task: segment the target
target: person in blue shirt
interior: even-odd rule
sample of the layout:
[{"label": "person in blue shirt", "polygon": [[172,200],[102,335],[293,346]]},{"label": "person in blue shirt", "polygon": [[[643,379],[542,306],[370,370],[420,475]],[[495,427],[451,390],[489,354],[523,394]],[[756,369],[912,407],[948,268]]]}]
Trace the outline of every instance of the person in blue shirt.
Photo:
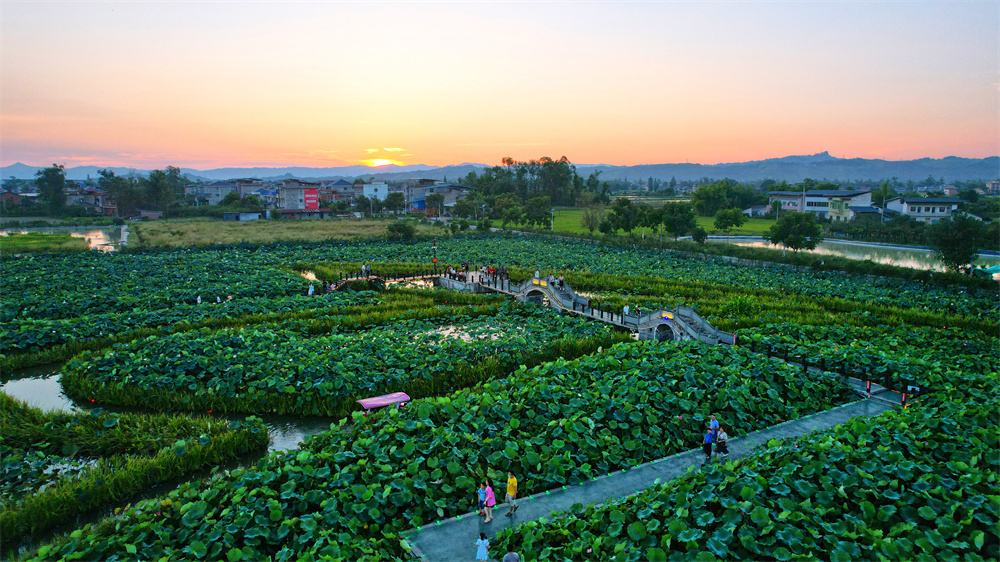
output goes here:
[{"label": "person in blue shirt", "polygon": [[706,432],[703,443],[703,451],[705,455],[705,462],[711,461],[712,451],[712,446],[714,435],[714,433],[711,427],[706,428]]},{"label": "person in blue shirt", "polygon": [[478,514],[481,516],[485,515],[486,500],[487,494],[486,485],[484,482],[477,491],[478,497],[478,507],[479,509]]},{"label": "person in blue shirt", "polygon": [[709,427],[713,433],[713,439],[717,437],[720,427],[720,423],[717,419],[715,414],[710,414],[710,420]]}]

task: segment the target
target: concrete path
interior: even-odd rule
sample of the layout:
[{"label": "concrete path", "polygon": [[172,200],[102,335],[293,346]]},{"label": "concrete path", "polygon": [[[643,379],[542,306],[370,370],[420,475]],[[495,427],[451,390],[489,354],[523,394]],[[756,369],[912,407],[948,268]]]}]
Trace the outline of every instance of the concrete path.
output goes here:
[{"label": "concrete path", "polygon": [[[497,505],[493,521],[487,525],[474,511],[457,517],[433,523],[403,533],[418,557],[428,561],[472,560],[475,556],[475,543],[481,531],[491,538],[503,529],[551,515],[552,511],[566,511],[576,504],[600,504],[608,500],[638,493],[655,484],[681,476],[691,467],[698,467],[703,464],[704,456],[699,448],[574,485],[539,493],[518,501],[520,507],[514,516],[506,518],[507,505]],[[732,459],[742,456],[771,439],[798,438],[813,431],[826,430],[857,416],[875,416],[893,408],[891,402],[879,400],[860,400],[823,412],[773,426],[740,438],[730,438],[728,443]],[[503,552],[491,552],[491,558],[502,558]]]}]

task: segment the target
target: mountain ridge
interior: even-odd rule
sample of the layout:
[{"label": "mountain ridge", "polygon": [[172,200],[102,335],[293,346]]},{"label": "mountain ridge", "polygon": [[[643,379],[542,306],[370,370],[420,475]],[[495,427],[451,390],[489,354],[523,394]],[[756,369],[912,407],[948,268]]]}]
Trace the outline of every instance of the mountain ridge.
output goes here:
[{"label": "mountain ridge", "polygon": [[[858,158],[837,158],[826,151],[810,155],[793,155],[754,161],[712,164],[682,163],[644,164],[625,166],[598,164],[574,164],[583,176],[599,170],[602,180],[645,180],[649,177],[665,181],[675,178],[680,181],[690,181],[708,177],[715,180],[727,178],[739,181],[757,181],[769,179],[799,182],[806,178],[843,182],[897,178],[902,181],[921,180],[929,176],[944,177],[945,181],[990,180],[1000,178],[1000,156],[981,158],[968,158],[953,156],[896,161]],[[459,165],[431,166],[422,164],[385,166],[376,168],[360,165],[332,167],[280,166],[227,167],[204,170],[181,168],[182,173],[191,180],[212,181],[246,178],[277,180],[294,178],[331,180],[361,177],[394,181],[424,178],[429,179],[459,181],[472,171],[479,172],[492,166],[474,163],[464,163]],[[119,175],[137,174],[145,177],[150,171],[125,167],[77,166],[66,168],[68,179],[81,180],[98,177],[98,170],[107,168]],[[42,167],[17,163],[0,168],[0,177],[30,179]]]}]

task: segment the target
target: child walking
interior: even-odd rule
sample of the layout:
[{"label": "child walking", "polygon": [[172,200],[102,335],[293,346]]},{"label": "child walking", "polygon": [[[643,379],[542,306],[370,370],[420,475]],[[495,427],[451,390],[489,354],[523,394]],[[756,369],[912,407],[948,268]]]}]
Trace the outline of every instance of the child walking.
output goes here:
[{"label": "child walking", "polygon": [[485,511],[486,517],[483,523],[488,523],[492,521],[493,517],[493,508],[496,504],[494,492],[491,486],[486,481],[481,484],[485,487],[486,494],[485,505]]}]

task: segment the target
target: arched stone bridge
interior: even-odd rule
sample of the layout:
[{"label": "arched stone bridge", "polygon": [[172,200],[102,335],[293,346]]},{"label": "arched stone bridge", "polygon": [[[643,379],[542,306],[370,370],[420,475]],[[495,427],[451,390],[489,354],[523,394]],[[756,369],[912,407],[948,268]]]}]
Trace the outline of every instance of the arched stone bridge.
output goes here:
[{"label": "arched stone bridge", "polygon": [[637,333],[640,340],[676,341],[689,340],[699,340],[707,343],[731,345],[735,343],[735,335],[714,328],[691,308],[680,306],[673,309],[648,311],[640,315],[624,315],[619,311],[605,311],[588,306],[589,299],[578,295],[569,285],[559,285],[556,281],[534,278],[518,284],[492,276],[485,276],[476,273],[469,282],[462,282],[443,276],[439,277],[439,285],[444,288],[469,292],[492,292],[506,294],[520,301],[548,305],[565,312],[583,316],[611,324]]}]

